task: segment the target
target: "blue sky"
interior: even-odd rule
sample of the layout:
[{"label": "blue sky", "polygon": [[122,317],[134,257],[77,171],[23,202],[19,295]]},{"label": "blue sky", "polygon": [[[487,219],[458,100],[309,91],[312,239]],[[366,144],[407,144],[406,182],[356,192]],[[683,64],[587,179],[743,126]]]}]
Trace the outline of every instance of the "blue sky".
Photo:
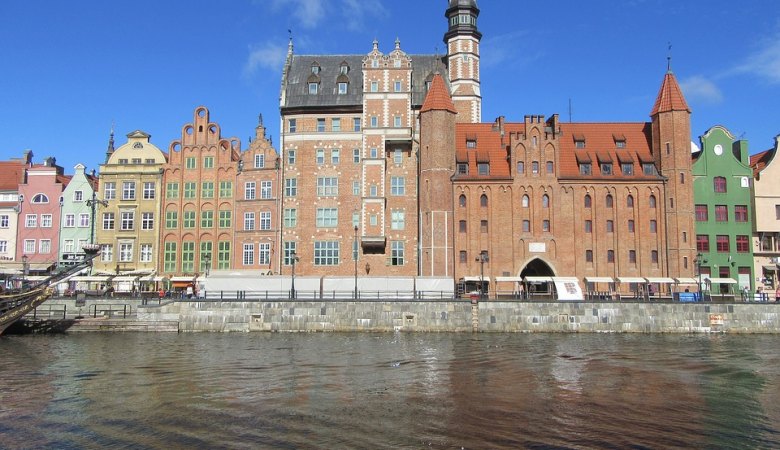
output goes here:
[{"label": "blue sky", "polygon": [[[282,64],[291,28],[297,54],[362,54],[370,51],[373,38],[379,39],[381,51],[390,52],[397,37],[408,53],[431,53],[444,51],[446,0],[263,0],[191,1],[129,0],[95,1],[3,0],[0,4],[0,158],[7,159],[32,148],[37,162],[52,154],[68,173],[79,161],[92,169],[102,162],[111,126],[115,123],[118,145],[126,142],[125,134],[139,128],[151,134],[153,143],[165,151],[200,104],[206,106],[226,137],[237,136],[245,147],[261,113],[275,144],[278,140],[278,101]],[[724,0],[657,0],[528,2],[520,0],[481,0],[483,121],[490,121],[502,114],[510,121],[520,121],[525,114],[558,114],[568,121],[570,99],[574,122],[646,121],[663,77],[671,43],[672,66],[692,109],[692,139],[696,141],[710,126],[721,125],[749,141],[751,154],[770,148],[780,130],[780,9],[775,0],[728,1]]]}]

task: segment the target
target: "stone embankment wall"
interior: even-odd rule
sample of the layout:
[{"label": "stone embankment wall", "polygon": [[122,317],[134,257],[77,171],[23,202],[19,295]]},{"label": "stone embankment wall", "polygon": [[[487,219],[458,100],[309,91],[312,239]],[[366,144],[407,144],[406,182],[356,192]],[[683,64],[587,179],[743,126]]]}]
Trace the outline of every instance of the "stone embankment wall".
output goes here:
[{"label": "stone embankment wall", "polygon": [[303,332],[322,331],[362,331],[493,332],[611,332],[666,333],[720,332],[735,333],[780,333],[780,304],[660,303],[627,303],[553,302],[549,303],[481,302],[476,306],[468,302],[384,302],[280,301],[276,302],[180,302],[137,309],[137,320],[158,321],[179,321],[179,331],[247,332],[252,331]]}]

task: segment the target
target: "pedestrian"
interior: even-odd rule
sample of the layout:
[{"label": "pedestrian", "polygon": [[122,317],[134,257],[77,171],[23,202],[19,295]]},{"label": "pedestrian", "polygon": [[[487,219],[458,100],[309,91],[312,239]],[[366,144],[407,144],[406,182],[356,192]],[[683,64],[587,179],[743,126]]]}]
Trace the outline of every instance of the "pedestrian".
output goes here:
[{"label": "pedestrian", "polygon": [[188,285],[186,289],[186,294],[188,299],[191,299],[193,295],[193,289],[192,285]]},{"label": "pedestrian", "polygon": [[158,294],[160,299],[164,298],[165,295],[165,291],[161,288],[160,287]]},{"label": "pedestrian", "polygon": [[780,303],[780,284],[779,284],[776,290],[775,295],[775,301],[776,303]]}]

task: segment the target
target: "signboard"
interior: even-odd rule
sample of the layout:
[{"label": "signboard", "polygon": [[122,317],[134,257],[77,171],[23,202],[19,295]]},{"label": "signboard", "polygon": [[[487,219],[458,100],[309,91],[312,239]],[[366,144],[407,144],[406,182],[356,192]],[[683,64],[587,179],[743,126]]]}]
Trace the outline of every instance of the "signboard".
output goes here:
[{"label": "signboard", "polygon": [[679,293],[678,294],[680,303],[681,302],[694,302],[698,301],[698,296],[696,292],[681,292]]},{"label": "signboard", "polygon": [[554,281],[556,289],[557,295],[557,300],[570,301],[580,301],[584,300],[583,294],[579,284],[577,281]]},{"label": "signboard", "polygon": [[532,253],[545,253],[546,251],[546,243],[542,242],[533,242],[529,243],[529,252]]},{"label": "signboard", "polygon": [[711,326],[718,325],[723,325],[724,323],[723,315],[721,314],[710,314],[709,317],[709,321]]}]

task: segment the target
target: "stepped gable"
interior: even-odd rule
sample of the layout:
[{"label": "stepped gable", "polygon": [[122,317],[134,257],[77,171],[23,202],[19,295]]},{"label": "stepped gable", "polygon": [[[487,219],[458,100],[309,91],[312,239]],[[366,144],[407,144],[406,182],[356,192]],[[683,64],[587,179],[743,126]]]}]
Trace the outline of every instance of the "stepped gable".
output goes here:
[{"label": "stepped gable", "polygon": [[662,112],[677,111],[684,111],[691,112],[685,100],[681,89],[674,75],[671,71],[667,71],[658,94],[655,104],[650,114],[650,117]]},{"label": "stepped gable", "polygon": [[[641,163],[655,163],[651,150],[651,123],[639,122],[637,123],[561,123],[560,149],[558,158],[559,178],[566,179],[585,179],[611,181],[630,179],[659,179],[658,175],[645,175],[642,169]],[[601,175],[598,162],[612,162],[613,166],[612,175]],[[592,165],[591,175],[580,175],[578,161],[586,162],[590,161]],[[624,175],[619,167],[622,162],[633,162],[633,175]],[[585,148],[577,148],[576,142],[584,140]],[[622,148],[617,146],[620,141],[624,143]]]},{"label": "stepped gable", "polygon": [[449,92],[440,74],[436,73],[431,82],[431,86],[423,104],[420,113],[433,110],[445,110],[457,114],[457,112]]}]

